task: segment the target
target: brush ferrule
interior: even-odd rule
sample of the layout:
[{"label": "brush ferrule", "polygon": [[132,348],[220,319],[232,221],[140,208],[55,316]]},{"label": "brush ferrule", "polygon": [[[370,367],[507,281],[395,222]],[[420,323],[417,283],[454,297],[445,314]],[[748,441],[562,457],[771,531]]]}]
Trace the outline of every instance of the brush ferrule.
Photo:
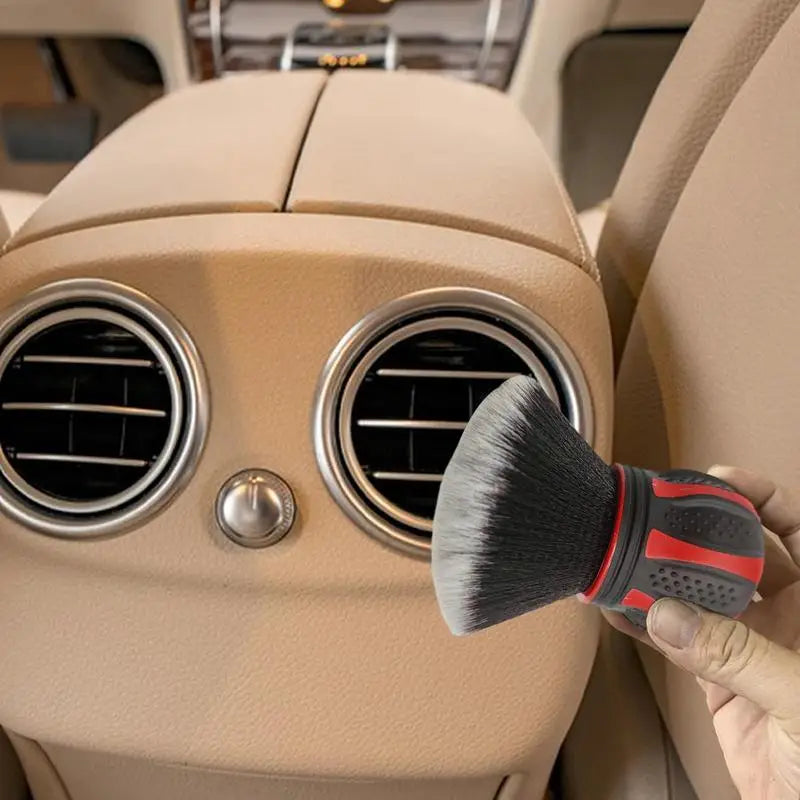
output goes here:
[{"label": "brush ferrule", "polygon": [[639,558],[646,529],[646,522],[649,512],[651,473],[639,468],[615,464],[618,480],[617,514],[614,533],[602,568],[594,582],[595,590],[591,596],[587,595],[587,600],[602,606],[615,606],[624,597]]},{"label": "brush ferrule", "polygon": [[622,465],[614,464],[617,480],[617,495],[615,520],[608,547],[604,556],[600,569],[592,582],[586,590],[578,595],[579,599],[587,603],[594,602],[603,589],[612,570],[612,565],[619,561],[617,554],[620,543],[620,533],[626,514],[625,505],[630,502],[630,493],[626,490],[629,482],[626,478],[625,469]]}]

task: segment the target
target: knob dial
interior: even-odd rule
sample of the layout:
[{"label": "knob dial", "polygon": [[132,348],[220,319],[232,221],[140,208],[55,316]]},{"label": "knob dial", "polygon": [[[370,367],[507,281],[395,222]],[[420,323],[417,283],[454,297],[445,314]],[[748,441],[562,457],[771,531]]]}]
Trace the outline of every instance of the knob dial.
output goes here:
[{"label": "knob dial", "polygon": [[221,487],[216,503],[216,517],[221,530],[234,542],[245,547],[258,548],[266,547],[276,543],[288,533],[294,522],[296,510],[293,493],[287,483],[275,473],[260,469],[248,469],[233,476]]}]

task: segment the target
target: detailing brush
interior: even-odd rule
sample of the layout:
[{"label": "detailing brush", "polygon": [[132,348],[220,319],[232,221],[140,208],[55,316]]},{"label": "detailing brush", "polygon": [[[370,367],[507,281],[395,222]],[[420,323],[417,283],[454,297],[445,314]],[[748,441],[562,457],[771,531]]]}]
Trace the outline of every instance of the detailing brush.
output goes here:
[{"label": "detailing brush", "polygon": [[675,596],[729,616],[737,616],[749,604],[763,570],[764,547],[760,521],[751,503],[722,481],[697,471],[675,470],[660,474],[630,466],[605,464],[572,427],[535,379],[521,376],[510,379],[486,398],[472,417],[445,472],[433,522],[432,567],[437,599],[448,626],[457,636],[485,628],[572,595],[625,614],[634,623],[643,627],[647,609],[661,596]]}]

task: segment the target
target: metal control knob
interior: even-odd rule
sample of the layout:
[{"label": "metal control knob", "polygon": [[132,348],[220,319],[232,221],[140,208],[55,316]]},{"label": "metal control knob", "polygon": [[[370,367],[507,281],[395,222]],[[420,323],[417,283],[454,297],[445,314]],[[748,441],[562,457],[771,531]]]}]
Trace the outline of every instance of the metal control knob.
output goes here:
[{"label": "metal control knob", "polygon": [[219,526],[230,539],[240,545],[252,548],[262,548],[276,543],[288,533],[294,521],[296,508],[292,491],[283,479],[270,471],[258,469],[248,469],[233,476],[220,488],[216,503],[216,515]]}]

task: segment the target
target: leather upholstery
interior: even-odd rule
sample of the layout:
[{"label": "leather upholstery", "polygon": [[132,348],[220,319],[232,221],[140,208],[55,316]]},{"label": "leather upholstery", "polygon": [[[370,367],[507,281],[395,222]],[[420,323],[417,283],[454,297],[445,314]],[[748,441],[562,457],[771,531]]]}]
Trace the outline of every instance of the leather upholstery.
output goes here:
[{"label": "leather upholstery", "polygon": [[[620,460],[656,467],[669,465],[703,469],[713,462],[746,465],[790,484],[800,482],[800,428],[796,425],[800,380],[795,347],[800,337],[800,274],[796,263],[800,245],[800,162],[797,157],[800,123],[794,99],[800,91],[800,12],[797,8],[777,32],[725,112],[696,162],[659,242],[635,314],[619,370],[614,455]],[[647,652],[645,663],[666,724],[700,800],[732,800],[737,796],[727,774],[700,691],[693,680]],[[644,172],[646,163],[629,167]]]},{"label": "leather upholstery", "polygon": [[598,260],[611,319],[616,363],[620,359],[636,304],[662,236],[686,183],[706,145],[739,89],[783,22],[798,4],[798,0],[707,0],[681,47],[651,103],[614,192],[609,215],[598,249]]},{"label": "leather upholstery", "polygon": [[339,781],[303,780],[209,770],[191,769],[151,761],[128,758],[52,745],[42,745],[15,734],[12,739],[24,762],[35,800],[195,800],[406,800],[417,798],[421,800],[485,800],[496,797],[501,778],[488,777],[477,780]]},{"label": "leather upholstery", "polygon": [[562,749],[561,774],[564,798],[571,800],[696,800],[666,734],[651,690],[632,640],[605,625],[591,677],[578,712]]},{"label": "leather upholstery", "polygon": [[9,737],[19,758],[23,765],[30,792],[35,800],[71,800],[66,788],[50,758],[39,743],[10,732]]},{"label": "leather upholstery", "polygon": [[609,200],[582,211],[577,216],[578,222],[583,234],[590,253],[596,254],[603,229],[607,218],[609,206]]},{"label": "leather upholstery", "polygon": [[5,217],[2,207],[0,207],[0,247],[1,249],[9,237],[11,232]]},{"label": "leather upholstery", "polygon": [[[468,285],[510,294],[557,326],[584,368],[594,398],[597,448],[610,456],[610,347],[601,291],[589,276],[564,260],[514,243],[428,225],[308,214],[228,214],[136,221],[51,237],[7,252],[0,262],[0,293],[12,302],[37,284],[77,275],[106,277],[146,291],[174,312],[192,333],[215,391],[211,433],[196,475],[167,510],[130,534],[85,544],[40,537],[6,519],[0,530],[0,634],[16,644],[0,660],[0,720],[11,729],[37,741],[225,770],[392,779],[501,776],[518,770],[535,776],[533,794],[543,785],[582,695],[596,647],[598,620],[592,610],[571,599],[472,638],[458,639],[447,633],[435,604],[428,565],[383,548],[346,520],[328,493],[316,467],[307,426],[319,370],[344,331],[387,300],[437,285]],[[279,472],[296,491],[301,515],[295,530],[280,544],[254,557],[221,536],[211,511],[216,490],[230,474],[256,464]]]},{"label": "leather upholstery", "polygon": [[45,195],[35,193],[0,189],[0,247],[10,235],[17,231],[36,210],[45,199]]},{"label": "leather upholstery", "polygon": [[[502,798],[539,799],[588,679],[600,629],[597,611],[570,599],[472,638],[451,637],[437,609],[428,565],[383,547],[350,522],[329,494],[317,467],[309,424],[320,372],[343,334],[381,304],[413,292],[444,286],[468,286],[509,295],[556,328],[583,369],[594,409],[596,450],[610,457],[613,380],[606,305],[561,189],[532,131],[507,98],[480,88],[424,75],[386,75],[381,95],[369,73],[335,76],[299,74],[231,77],[166,97],[115,131],[70,173],[10,244],[0,261],[0,295],[10,304],[37,286],[66,277],[102,277],[138,288],[168,308],[190,330],[208,374],[212,408],[209,436],[196,473],[167,509],[125,535],[83,543],[40,536],[6,518],[0,525],[0,641],[15,643],[0,658],[0,721],[26,740],[38,742],[55,765],[72,800],[92,798],[91,771],[114,770],[124,758],[131,775],[148,775],[148,763],[184,765],[152,779],[187,786],[189,770],[252,774],[263,796],[273,775],[300,776],[309,793],[324,779],[378,781],[408,797],[493,797],[504,775],[523,776],[505,783]],[[253,465],[275,470],[293,486],[299,517],[287,539],[264,551],[245,551],[224,537],[214,522],[213,499],[228,476]],[[376,123],[394,115],[418,137],[400,172],[389,161],[407,142],[361,150],[397,182],[352,180],[350,196],[337,195],[325,158],[353,164],[350,137],[329,131],[337,107],[313,107],[323,83],[334,101],[358,108],[358,87],[375,105]],[[416,197],[407,184],[422,181],[432,161],[423,133],[448,114],[461,123],[462,146],[440,153],[443,140],[431,137],[445,189],[429,186]],[[495,162],[469,160],[489,142],[484,116],[490,113]],[[119,796],[158,800],[140,780]],[[517,242],[497,229],[498,218],[523,234]],[[356,192],[364,197],[361,215],[351,214]],[[396,208],[413,216],[388,220]],[[505,185],[492,186],[495,170]]]},{"label": "leather upholstery", "polygon": [[407,73],[380,74],[373,71],[342,71],[331,77],[320,98],[294,179],[286,209],[296,213],[330,213],[417,221],[481,233],[526,244],[552,252],[596,275],[593,261],[587,253],[571,206],[546,154],[527,120],[504,95],[483,87]]},{"label": "leather upholstery", "polygon": [[0,728],[0,800],[27,800],[28,796],[25,778],[17,756],[6,734]]},{"label": "leather upholstery", "polygon": [[110,134],[52,190],[47,200],[14,237],[9,247],[61,232],[135,219],[228,211],[273,212],[281,210],[310,115],[325,80],[324,73],[311,71],[282,74],[244,74],[219,81],[199,84],[156,101]]}]

